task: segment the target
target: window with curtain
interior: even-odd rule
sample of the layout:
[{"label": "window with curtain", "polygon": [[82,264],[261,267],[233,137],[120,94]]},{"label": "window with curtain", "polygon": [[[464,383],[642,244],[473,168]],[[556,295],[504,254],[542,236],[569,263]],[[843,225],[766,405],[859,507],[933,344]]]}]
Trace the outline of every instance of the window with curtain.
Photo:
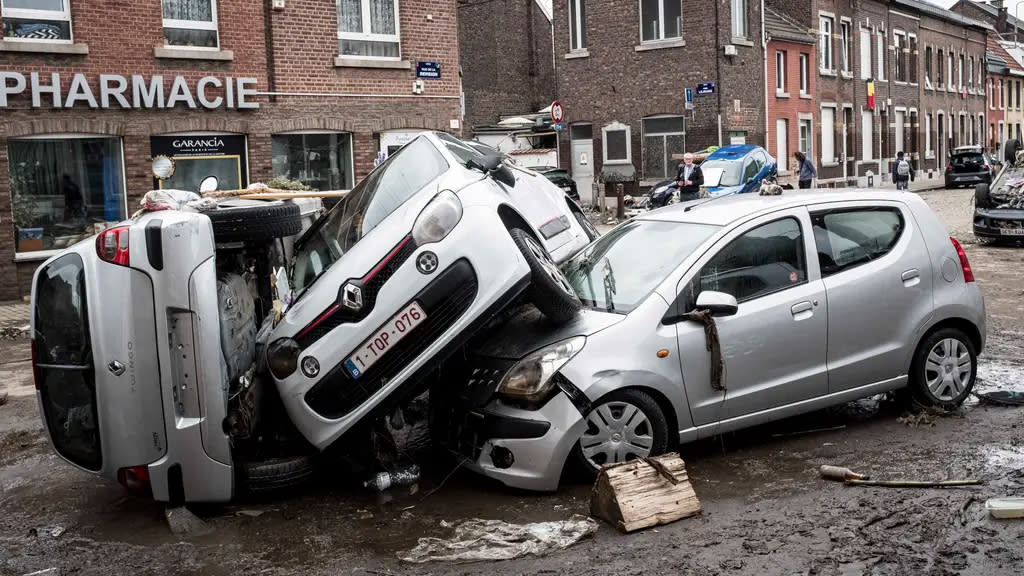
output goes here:
[{"label": "window with curtain", "polygon": [[103,228],[121,221],[126,217],[121,145],[120,139],[101,137],[56,137],[41,139],[11,139],[8,144],[12,215],[14,226],[16,252],[23,253],[63,249],[97,233],[97,228]]},{"label": "window with curtain", "polygon": [[619,123],[612,123],[602,128],[602,132],[604,159],[604,164],[623,164],[631,162],[631,131],[629,126]]},{"label": "window with curtain", "polygon": [[809,54],[805,53],[800,53],[800,94],[805,95],[809,94]]},{"label": "window with curtain", "polygon": [[872,77],[871,46],[872,48],[871,37],[871,32],[869,28],[861,27],[859,33],[860,73],[860,79],[867,80]]},{"label": "window with curtain", "polygon": [[908,67],[907,65],[909,81],[912,84],[918,84],[918,41],[916,35],[908,35],[908,44],[909,54],[907,55]]},{"label": "window with curtain", "polygon": [[2,18],[3,38],[8,40],[54,42],[68,42],[72,41],[69,0],[0,0],[0,14]]},{"label": "window with curtain", "polygon": [[842,72],[848,74],[852,73],[852,41],[851,34],[852,24],[847,21],[841,21],[841,68]]},{"label": "window with curtain", "polygon": [[943,51],[938,49],[937,56],[936,67],[937,87],[941,88],[944,86],[943,59]]},{"label": "window with curtain", "polygon": [[897,82],[907,82],[906,57],[904,50],[906,47],[906,36],[902,33],[896,32],[894,36],[895,59],[894,60],[894,77]]},{"label": "window with curtain", "polygon": [[808,119],[800,119],[799,122],[798,146],[800,151],[806,155],[811,155],[811,148],[812,120]]},{"label": "window with curtain", "polygon": [[640,7],[641,37],[642,41],[655,41],[682,38],[682,13],[680,0],[641,0]]},{"label": "window with curtain", "polygon": [[367,58],[398,59],[400,55],[400,45],[397,0],[337,0],[339,52],[340,56]]},{"label": "window with curtain", "polygon": [[877,79],[880,81],[886,81],[886,36],[883,30],[877,36],[877,59]]},{"label": "window with curtain", "polygon": [[163,27],[165,42],[168,46],[211,48],[219,48],[216,0],[162,0]]},{"label": "window with curtain", "polygon": [[747,0],[731,0],[731,8],[732,36],[736,38],[747,38],[749,34],[747,16]]},{"label": "window with curtain", "polygon": [[570,51],[581,51],[587,49],[586,26],[586,0],[569,0],[570,34]]},{"label": "window with curtain", "polygon": [[926,88],[931,89],[932,87],[931,81],[932,75],[932,49],[929,45],[925,50],[925,60],[924,64],[925,78],[925,84]]},{"label": "window with curtain", "polygon": [[299,181],[313,189],[322,191],[351,189],[354,184],[352,164],[352,136],[346,132],[272,135],[272,168],[275,177],[284,177]]},{"label": "window with curtain", "polygon": [[644,169],[643,174],[645,179],[652,179],[663,180],[675,177],[679,161],[672,159],[673,155],[679,155],[685,153],[685,122],[683,116],[660,116],[642,119],[642,149]]},{"label": "window with curtain", "polygon": [[835,162],[835,108],[821,108],[821,164],[831,164]]},{"label": "window with curtain", "polygon": [[819,29],[820,33],[819,43],[820,67],[821,71],[834,71],[834,63],[832,51],[832,37],[834,21],[831,17],[820,17]]}]

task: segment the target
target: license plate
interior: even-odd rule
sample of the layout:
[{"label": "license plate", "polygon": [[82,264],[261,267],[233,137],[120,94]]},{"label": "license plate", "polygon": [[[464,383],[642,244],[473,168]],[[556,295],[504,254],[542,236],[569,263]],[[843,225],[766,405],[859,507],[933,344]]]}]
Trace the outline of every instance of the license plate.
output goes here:
[{"label": "license plate", "polygon": [[362,343],[356,352],[345,361],[345,366],[354,380],[358,379],[393,346],[409,334],[414,328],[425,320],[427,316],[418,303],[413,302],[393,317],[372,336]]},{"label": "license plate", "polygon": [[1006,236],[1024,236],[1024,228],[1001,228],[1000,231],[1001,235]]}]

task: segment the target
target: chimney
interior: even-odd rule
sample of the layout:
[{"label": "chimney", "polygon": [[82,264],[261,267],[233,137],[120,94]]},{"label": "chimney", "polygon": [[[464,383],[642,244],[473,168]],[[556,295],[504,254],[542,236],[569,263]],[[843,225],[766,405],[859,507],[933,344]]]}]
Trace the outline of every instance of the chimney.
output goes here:
[{"label": "chimney", "polygon": [[992,5],[998,9],[998,16],[995,28],[998,32],[1003,33],[1009,32],[1008,17],[1008,11],[1004,4],[1003,0],[993,0]]}]

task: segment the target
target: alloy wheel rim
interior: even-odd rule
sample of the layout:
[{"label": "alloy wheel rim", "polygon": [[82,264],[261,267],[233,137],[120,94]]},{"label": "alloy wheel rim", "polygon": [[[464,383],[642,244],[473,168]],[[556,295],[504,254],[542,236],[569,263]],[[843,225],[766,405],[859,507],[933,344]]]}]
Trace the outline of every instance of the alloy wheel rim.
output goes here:
[{"label": "alloy wheel rim", "polygon": [[939,400],[950,401],[961,395],[970,382],[973,370],[973,363],[967,345],[956,339],[948,338],[940,341],[934,346],[927,356],[924,368],[926,385],[933,396]]},{"label": "alloy wheel rim", "polygon": [[649,456],[653,445],[653,431],[649,419],[641,409],[629,402],[613,401],[601,405],[592,410],[586,419],[588,427],[580,441],[580,447],[584,457],[590,465],[597,469],[606,464],[612,464]]},{"label": "alloy wheel rim", "polygon": [[575,296],[575,293],[562,271],[554,262],[543,248],[532,237],[527,237],[526,241],[531,251],[538,260],[547,275],[565,292],[570,295]]}]

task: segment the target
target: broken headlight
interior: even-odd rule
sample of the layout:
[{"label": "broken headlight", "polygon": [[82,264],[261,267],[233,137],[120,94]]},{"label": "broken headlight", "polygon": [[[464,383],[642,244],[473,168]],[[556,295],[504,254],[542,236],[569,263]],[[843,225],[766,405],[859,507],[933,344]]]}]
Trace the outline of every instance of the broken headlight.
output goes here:
[{"label": "broken headlight", "polygon": [[299,345],[295,340],[288,338],[281,338],[271,343],[267,349],[267,362],[271,372],[279,380],[284,380],[296,371],[301,350]]},{"label": "broken headlight", "polygon": [[552,378],[567,362],[582,350],[587,338],[582,336],[578,336],[535,351],[517,363],[504,377],[498,387],[498,392],[511,400],[535,405],[546,399],[554,386]]}]

